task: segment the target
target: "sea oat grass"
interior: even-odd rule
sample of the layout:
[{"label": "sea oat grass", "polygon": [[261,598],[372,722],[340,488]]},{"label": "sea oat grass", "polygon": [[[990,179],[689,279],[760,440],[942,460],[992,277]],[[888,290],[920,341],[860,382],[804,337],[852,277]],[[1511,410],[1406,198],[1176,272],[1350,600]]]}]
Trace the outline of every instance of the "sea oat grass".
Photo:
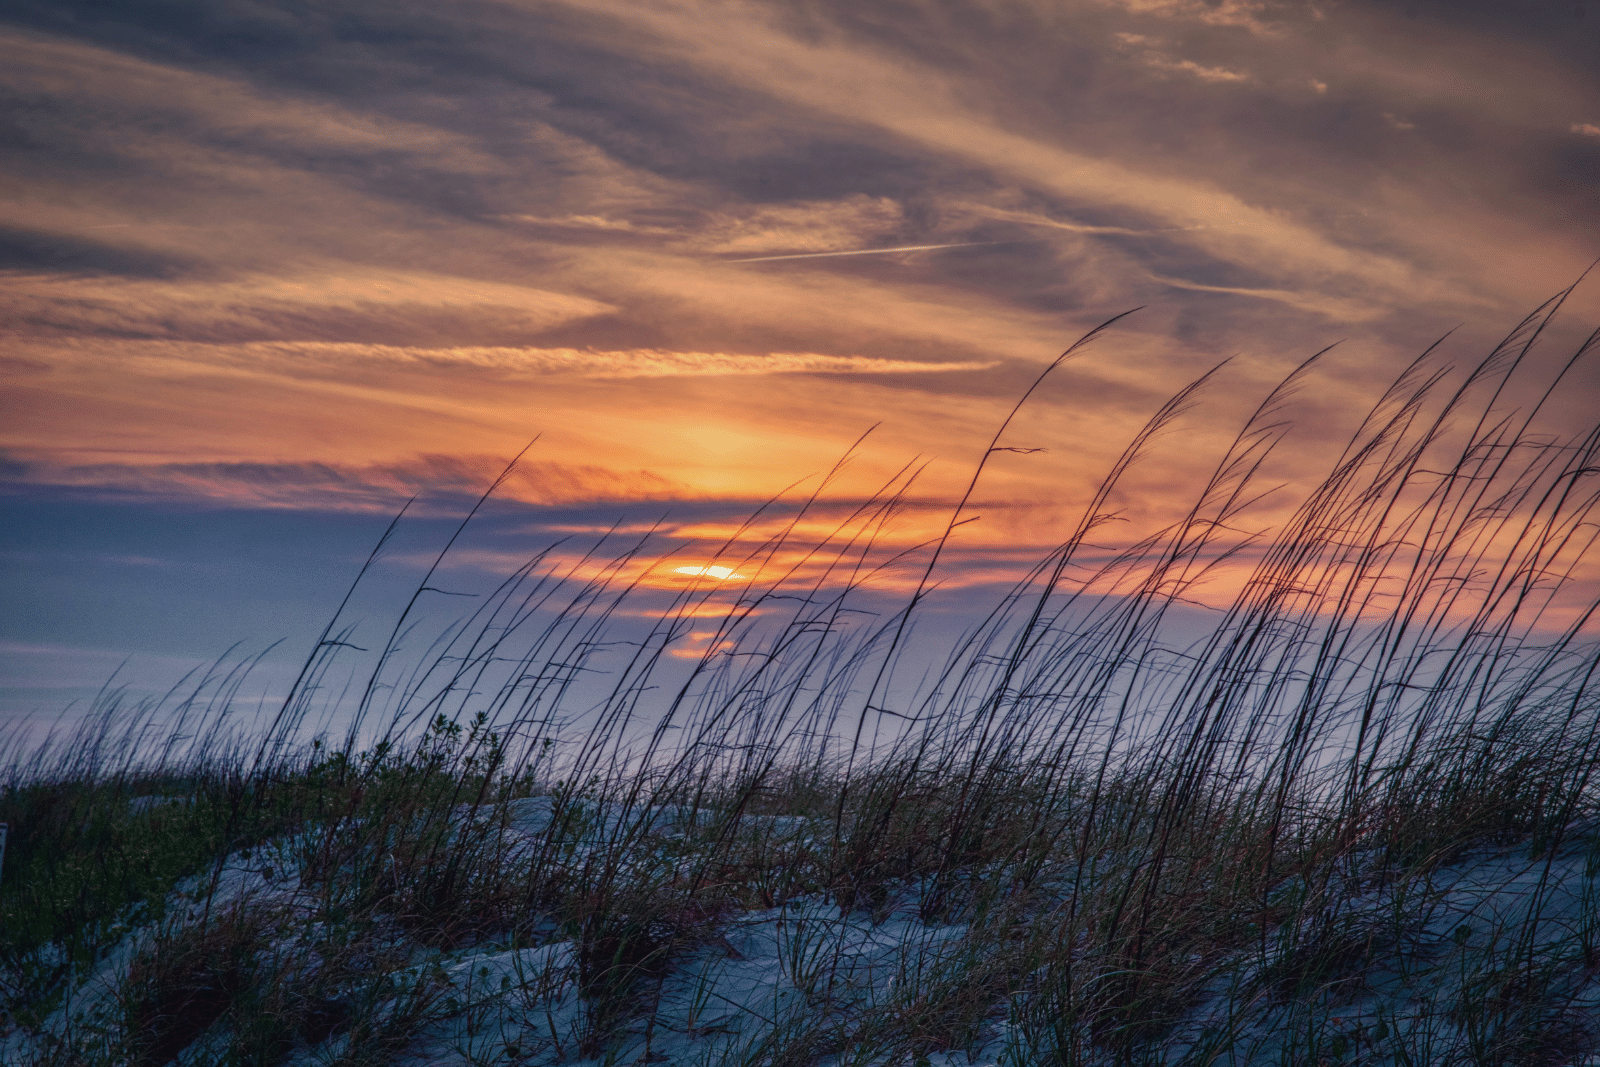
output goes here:
[{"label": "sea oat grass", "polygon": [[[1578,1064],[1600,1041],[1599,653],[1592,639],[1592,569],[1600,506],[1600,427],[1557,438],[1539,432],[1537,399],[1514,411],[1504,401],[1557,300],[1457,379],[1428,354],[1403,372],[1288,518],[1269,531],[1250,520],[1262,466],[1287,428],[1283,407],[1316,363],[1295,370],[1247,422],[1176,523],[1104,551],[1116,485],[1204,384],[1184,389],[1140,432],[1062,545],[929,661],[916,629],[972,490],[935,543],[905,554],[880,547],[877,535],[905,501],[909,473],[816,536],[820,492],[705,550],[740,580],[685,585],[665,611],[633,576],[653,542],[596,545],[577,565],[539,556],[414,654],[425,591],[464,522],[378,647],[358,649],[343,618],[331,620],[275,716],[254,732],[238,727],[240,670],[216,668],[160,704],[131,707],[109,692],[80,731],[30,751],[11,745],[0,810],[14,834],[0,895],[0,975],[7,1065],[686,1063],[714,1065],[1489,1064]],[[914,590],[889,611],[871,581],[892,571]],[[711,618],[715,632],[699,658],[678,656],[691,625]],[[347,733],[306,741],[306,722],[338,709]],[[1230,573],[1231,599],[1199,609],[1197,591]]]}]

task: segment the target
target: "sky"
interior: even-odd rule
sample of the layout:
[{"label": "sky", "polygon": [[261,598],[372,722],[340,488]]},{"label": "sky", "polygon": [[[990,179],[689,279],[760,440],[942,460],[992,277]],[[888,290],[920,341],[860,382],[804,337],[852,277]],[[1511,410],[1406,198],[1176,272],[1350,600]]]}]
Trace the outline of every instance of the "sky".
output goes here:
[{"label": "sky", "polygon": [[[972,515],[947,554],[949,589],[986,589],[1057,542],[1126,442],[1170,395],[1226,359],[1114,501],[1135,530],[1169,518],[1270,387],[1310,354],[1335,344],[1299,393],[1271,475],[1287,489],[1315,480],[1389,379],[1436,339],[1468,363],[1600,256],[1600,3],[1581,0],[464,0],[446,5],[366,0],[13,0],[0,15],[0,461],[4,584],[0,717],[50,716],[112,682],[150,693],[236,647],[266,654],[262,687],[283,683],[398,507],[417,497],[366,612],[391,610],[466,504],[533,441],[455,557],[458,582],[486,581],[559,540],[655,529],[673,538],[666,568],[709,564],[689,539],[751,539],[739,522],[772,497],[814,494],[824,527],[911,469],[906,508],[884,543],[910,546],[937,532],[1012,406],[1056,356],[1103,321],[1133,310],[1054,370],[1004,432],[975,491]],[[1577,288],[1540,352],[1554,361],[1600,321],[1600,278]],[[1556,428],[1579,426],[1600,406],[1600,373],[1581,367],[1549,407]]]}]

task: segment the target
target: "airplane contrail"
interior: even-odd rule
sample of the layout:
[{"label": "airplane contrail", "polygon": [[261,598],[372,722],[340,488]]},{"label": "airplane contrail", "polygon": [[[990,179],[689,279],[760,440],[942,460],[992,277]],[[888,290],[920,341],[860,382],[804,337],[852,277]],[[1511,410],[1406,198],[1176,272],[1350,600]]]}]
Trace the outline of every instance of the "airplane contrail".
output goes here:
[{"label": "airplane contrail", "polygon": [[792,254],[726,260],[722,262],[737,263],[745,263],[813,258],[883,254],[898,252],[1023,243],[1032,243],[1024,241],[985,241],[911,246],[827,252]]}]

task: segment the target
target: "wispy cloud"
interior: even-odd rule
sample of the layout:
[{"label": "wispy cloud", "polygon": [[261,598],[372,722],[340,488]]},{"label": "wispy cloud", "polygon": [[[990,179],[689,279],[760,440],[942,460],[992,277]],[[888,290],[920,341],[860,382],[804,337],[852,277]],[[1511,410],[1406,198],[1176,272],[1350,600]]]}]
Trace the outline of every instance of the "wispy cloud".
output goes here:
[{"label": "wispy cloud", "polygon": [[1113,37],[1125,47],[1138,49],[1138,57],[1143,64],[1154,69],[1193,76],[1203,81],[1223,83],[1251,81],[1251,74],[1220,67],[1208,67],[1188,59],[1175,59],[1157,47],[1160,42],[1146,35],[1123,32],[1118,32]]},{"label": "wispy cloud", "polygon": [[[504,470],[505,458],[490,456],[430,455],[386,464],[292,463],[108,463],[69,465],[35,462],[13,464],[12,481],[89,490],[129,491],[165,498],[227,502],[239,506],[393,511],[400,501],[419,494],[479,494]],[[689,496],[690,489],[651,472],[533,462],[519,465],[504,486],[501,496],[534,504],[551,505],[600,500],[671,500]]]},{"label": "wispy cloud", "polygon": [[185,278],[172,280],[38,275],[11,278],[6,299],[14,332],[54,336],[97,335],[169,338],[176,341],[245,339],[350,333],[439,332],[466,315],[497,320],[530,333],[614,311],[610,305],[580,296],[524,286],[423,272],[359,269],[345,271],[313,270],[288,274],[256,274],[222,280]]},{"label": "wispy cloud", "polygon": [[904,222],[903,206],[891,198],[856,195],[833,201],[813,201],[764,206],[736,214],[723,213],[714,216],[696,233],[693,244],[710,252],[756,254],[766,252],[820,252],[846,248],[884,234],[895,233]]},{"label": "wispy cloud", "polygon": [[911,245],[882,248],[855,249],[838,251],[803,253],[733,259],[728,262],[741,263],[749,263],[848,256],[879,255],[908,252],[977,247],[999,244],[1009,244],[1018,242],[963,242],[922,245]]},{"label": "wispy cloud", "polygon": [[1014,134],[988,114],[966,103],[958,79],[933,67],[901,60],[892,63],[866,49],[835,42],[815,43],[787,34],[770,18],[748,9],[711,18],[688,0],[642,7],[609,0],[573,0],[575,6],[609,15],[655,34],[665,52],[684,62],[715,64],[719,75],[841,120],[858,123],[1053,192],[1128,211],[1170,226],[1193,228],[1184,242],[1224,262],[1291,273],[1297,280],[1343,275],[1380,291],[1426,293],[1438,287],[1399,259],[1380,251],[1349,248],[1306,224],[1261,207],[1208,182],[1175,179],[1156,169],[1083,153],[1049,140]]},{"label": "wispy cloud", "polygon": [[302,360],[348,366],[355,362],[405,364],[444,368],[473,368],[523,375],[567,375],[595,379],[787,374],[888,374],[972,371],[995,367],[997,362],[927,362],[791,352],[736,354],[645,349],[602,351],[592,349],[487,347],[426,348],[342,343],[282,342],[189,349],[211,358],[256,362],[276,368]]},{"label": "wispy cloud", "polygon": [[1220,83],[1249,81],[1251,77],[1250,73],[1231,70],[1219,67],[1205,67],[1191,60],[1174,60],[1158,54],[1147,54],[1144,60],[1148,65],[1161,70],[1191,75],[1203,81]]},{"label": "wispy cloud", "polygon": [[1269,34],[1274,31],[1272,24],[1264,18],[1269,9],[1268,5],[1257,0],[1099,0],[1099,2],[1121,8],[1132,14],[1191,21],[1216,26],[1240,27],[1258,34]]}]

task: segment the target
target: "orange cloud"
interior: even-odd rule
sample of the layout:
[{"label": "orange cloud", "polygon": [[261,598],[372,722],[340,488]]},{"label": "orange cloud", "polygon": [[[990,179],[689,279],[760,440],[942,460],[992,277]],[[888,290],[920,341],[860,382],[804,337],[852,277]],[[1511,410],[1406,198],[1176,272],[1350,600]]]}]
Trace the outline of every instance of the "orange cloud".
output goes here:
[{"label": "orange cloud", "polygon": [[1214,82],[1241,82],[1250,80],[1251,74],[1218,67],[1205,67],[1191,60],[1173,60],[1158,54],[1146,54],[1145,63],[1157,69],[1193,75],[1203,81]]},{"label": "orange cloud", "polygon": [[1256,0],[1217,0],[1211,3],[1204,0],[1099,0],[1100,3],[1119,7],[1133,14],[1194,21],[1215,26],[1237,26],[1258,34],[1267,35],[1273,32],[1272,26],[1260,17],[1268,10],[1268,6]]},{"label": "orange cloud", "polygon": [[13,278],[5,298],[14,330],[50,335],[68,332],[205,341],[327,332],[415,325],[417,319],[496,315],[515,320],[522,330],[537,332],[616,310],[610,305],[587,298],[530,287],[425,273],[366,269],[338,271],[325,269],[286,275],[258,274],[223,281],[87,278],[55,275]]},{"label": "orange cloud", "polygon": [[[505,467],[503,457],[431,455],[393,463],[360,465],[333,463],[106,463],[75,465],[24,463],[15,477],[19,482],[70,487],[135,491],[161,497],[198,497],[244,506],[393,511],[400,501],[410,496],[440,492],[475,495],[483,491]],[[685,497],[687,488],[648,471],[625,471],[602,467],[532,462],[521,464],[504,485],[502,496],[530,503],[550,505],[599,500],[667,500]]]},{"label": "orange cloud", "polygon": [[838,201],[814,201],[765,206],[736,215],[724,213],[713,217],[693,238],[692,245],[710,252],[746,255],[775,252],[814,252],[856,248],[897,230],[905,218],[901,205],[891,199],[857,194]]},{"label": "orange cloud", "polygon": [[207,361],[248,362],[278,368],[301,361],[341,365],[362,361],[383,364],[411,364],[444,368],[460,367],[527,375],[569,375],[597,379],[818,373],[837,374],[895,374],[982,370],[997,366],[997,362],[924,362],[811,353],[777,352],[748,355],[642,349],[615,351],[563,348],[462,346],[449,348],[426,348],[348,343],[302,342],[272,342],[182,350]]}]

